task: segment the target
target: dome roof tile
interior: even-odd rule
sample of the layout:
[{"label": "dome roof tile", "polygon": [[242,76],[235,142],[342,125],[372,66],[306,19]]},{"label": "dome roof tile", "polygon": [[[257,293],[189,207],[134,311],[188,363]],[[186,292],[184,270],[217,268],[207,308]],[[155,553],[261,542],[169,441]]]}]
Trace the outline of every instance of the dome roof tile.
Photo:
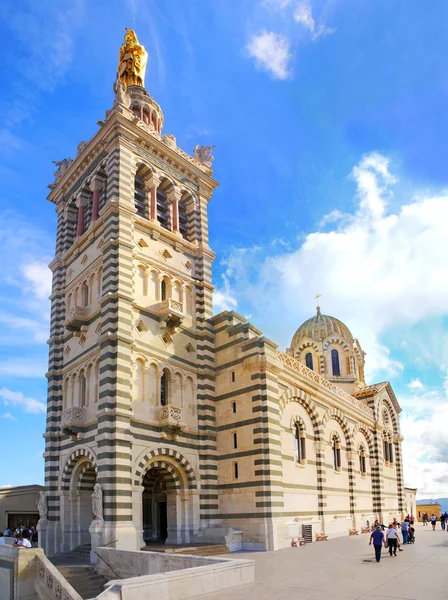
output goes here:
[{"label": "dome roof tile", "polygon": [[321,314],[319,309],[317,314],[303,323],[297,330],[293,337],[291,344],[291,350],[295,351],[298,347],[302,339],[306,337],[313,339],[317,341],[322,341],[332,334],[335,334],[347,340],[353,341],[352,334],[346,325],[339,320],[331,316]]}]

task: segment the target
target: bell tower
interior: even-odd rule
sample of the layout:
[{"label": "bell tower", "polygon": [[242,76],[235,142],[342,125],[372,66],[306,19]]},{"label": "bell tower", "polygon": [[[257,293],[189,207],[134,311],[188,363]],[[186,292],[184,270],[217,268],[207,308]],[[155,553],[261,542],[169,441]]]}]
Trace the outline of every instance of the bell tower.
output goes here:
[{"label": "bell tower", "polygon": [[211,267],[214,256],[208,241],[207,205],[218,183],[213,179],[211,147],[196,147],[192,157],[178,147],[174,135],[163,132],[164,118],[161,108],[144,87],[147,53],[132,30],[126,30],[125,41],[120,51],[114,102],[93,138],[79,144],[76,158],[59,161],[48,199],[55,204],[58,217],[56,255],[50,266],[53,278],[48,380],[48,398],[45,459],[46,509],[39,522],[40,540],[48,555],[90,544],[93,561],[95,547],[102,544],[131,549],[141,548],[148,540],[165,538],[170,543],[190,542],[201,525],[214,523],[207,493],[199,493],[202,479],[216,479],[216,465],[209,439],[215,416],[212,404],[213,380],[213,333],[211,329],[212,299]]}]

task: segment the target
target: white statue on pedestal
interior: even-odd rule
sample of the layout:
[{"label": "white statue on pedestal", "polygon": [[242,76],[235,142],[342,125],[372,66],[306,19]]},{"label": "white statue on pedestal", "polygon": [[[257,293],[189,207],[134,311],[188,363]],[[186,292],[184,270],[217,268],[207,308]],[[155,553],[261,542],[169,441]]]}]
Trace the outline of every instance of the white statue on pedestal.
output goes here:
[{"label": "white statue on pedestal", "polygon": [[47,498],[45,492],[40,490],[39,495],[39,500],[37,501],[37,505],[39,513],[39,518],[42,519],[47,518],[48,510]]},{"label": "white statue on pedestal", "polygon": [[94,491],[92,494],[92,511],[94,516],[94,520],[103,521],[103,493],[100,484],[96,483],[94,487]]}]

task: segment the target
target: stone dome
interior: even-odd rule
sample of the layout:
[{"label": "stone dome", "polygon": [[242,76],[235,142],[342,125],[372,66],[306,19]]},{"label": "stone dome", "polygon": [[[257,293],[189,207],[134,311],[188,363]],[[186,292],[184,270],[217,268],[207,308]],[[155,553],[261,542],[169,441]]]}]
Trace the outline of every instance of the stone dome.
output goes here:
[{"label": "stone dome", "polygon": [[293,337],[291,344],[291,349],[294,351],[299,345],[303,338],[308,337],[317,341],[322,341],[332,334],[335,334],[340,337],[351,341],[354,339],[352,334],[346,325],[339,320],[331,316],[321,314],[319,307],[317,310],[317,314],[303,323],[297,330]]}]

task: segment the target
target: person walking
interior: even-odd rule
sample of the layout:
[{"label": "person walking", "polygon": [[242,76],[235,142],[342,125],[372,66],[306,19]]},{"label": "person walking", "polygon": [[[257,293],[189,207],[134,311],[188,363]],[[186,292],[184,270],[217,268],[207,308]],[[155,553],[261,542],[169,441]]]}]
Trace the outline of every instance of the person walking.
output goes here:
[{"label": "person walking", "polygon": [[431,516],[431,522],[433,531],[435,531],[436,527],[437,518],[433,513]]},{"label": "person walking", "polygon": [[403,544],[406,544],[407,542],[408,537],[409,533],[409,520],[406,518],[403,522],[401,528],[403,540]]},{"label": "person walking", "polygon": [[381,530],[380,525],[377,525],[372,533],[370,537],[369,545],[372,545],[372,541],[373,542],[375,553],[376,562],[380,562],[381,558],[381,554],[383,543],[385,546],[385,541],[384,534]]},{"label": "person walking", "polygon": [[426,512],[422,515],[423,526],[427,526],[428,524],[428,516]]},{"label": "person walking", "polygon": [[390,556],[397,556],[398,539],[398,533],[396,527],[392,524],[390,524],[388,529],[386,533],[386,542],[388,546]]}]

